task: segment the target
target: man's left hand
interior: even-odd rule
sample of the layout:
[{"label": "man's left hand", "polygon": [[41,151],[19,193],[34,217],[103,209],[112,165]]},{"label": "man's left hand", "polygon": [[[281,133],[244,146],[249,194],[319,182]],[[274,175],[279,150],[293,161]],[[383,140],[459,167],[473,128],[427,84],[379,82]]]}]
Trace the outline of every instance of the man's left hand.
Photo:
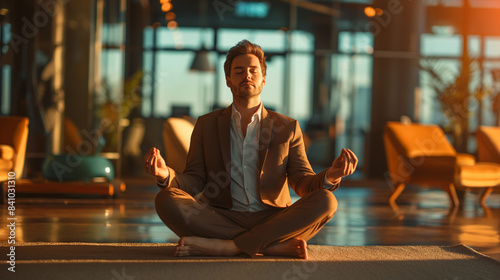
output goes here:
[{"label": "man's left hand", "polygon": [[328,170],[326,174],[327,178],[330,182],[335,184],[339,183],[341,178],[353,174],[356,169],[357,164],[358,160],[355,154],[349,149],[342,149],[341,154],[333,161],[332,165]]}]

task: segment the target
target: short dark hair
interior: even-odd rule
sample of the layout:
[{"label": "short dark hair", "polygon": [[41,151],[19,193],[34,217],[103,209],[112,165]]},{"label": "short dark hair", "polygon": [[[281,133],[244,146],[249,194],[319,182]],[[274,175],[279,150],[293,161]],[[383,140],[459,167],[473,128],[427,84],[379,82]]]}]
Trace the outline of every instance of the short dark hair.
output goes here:
[{"label": "short dark hair", "polygon": [[267,66],[265,60],[264,52],[260,46],[252,43],[245,39],[244,39],[231,48],[229,50],[226,56],[226,60],[224,66],[225,76],[228,77],[230,76],[232,63],[234,58],[239,55],[250,54],[255,55],[259,59],[262,71],[263,76],[266,77],[266,70]]}]

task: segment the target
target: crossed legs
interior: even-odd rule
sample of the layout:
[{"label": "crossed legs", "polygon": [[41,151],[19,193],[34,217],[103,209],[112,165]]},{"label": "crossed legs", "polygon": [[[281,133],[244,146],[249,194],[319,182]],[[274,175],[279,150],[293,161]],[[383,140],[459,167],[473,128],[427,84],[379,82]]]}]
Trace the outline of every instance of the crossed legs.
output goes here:
[{"label": "crossed legs", "polygon": [[337,202],[335,197],[330,191],[324,190],[315,191],[305,196],[288,208],[273,208],[258,212],[241,212],[213,207],[197,201],[187,193],[177,188],[166,188],[158,193],[155,203],[158,215],[169,228],[181,238],[176,249],[176,256],[197,255],[208,255],[231,256],[243,253],[253,257],[258,253],[266,255],[283,255],[307,258],[306,241],[313,237],[333,216],[337,207]]}]

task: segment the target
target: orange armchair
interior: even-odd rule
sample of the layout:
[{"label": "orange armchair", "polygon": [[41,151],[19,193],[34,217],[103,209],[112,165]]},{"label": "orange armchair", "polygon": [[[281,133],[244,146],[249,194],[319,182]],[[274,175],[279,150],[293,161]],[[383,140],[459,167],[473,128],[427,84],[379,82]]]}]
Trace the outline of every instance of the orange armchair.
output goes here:
[{"label": "orange armchair", "polygon": [[404,189],[406,184],[411,183],[425,185],[435,185],[443,187],[448,193],[453,206],[458,206],[459,203],[454,184],[455,167],[458,160],[463,164],[474,164],[475,160],[473,156],[463,155],[458,156],[455,150],[450,144],[441,128],[436,125],[404,124],[397,122],[387,122],[383,136],[388,166],[388,175],[393,185],[393,191],[389,199],[390,205],[394,205],[396,200]]},{"label": "orange armchair", "polygon": [[165,152],[166,164],[177,172],[183,172],[185,168],[189,148],[191,135],[194,128],[193,122],[185,118],[172,117],[165,120],[163,132],[163,140]]},{"label": "orange armchair", "polygon": [[28,133],[28,128],[29,120],[25,117],[3,116],[0,119],[0,127],[2,131],[0,134],[0,182],[8,179],[8,173],[12,171],[16,173],[16,178],[19,179],[22,177],[24,166]]},{"label": "orange armchair", "polygon": [[[388,175],[393,185],[393,191],[389,199],[391,206],[395,207],[395,201],[404,189],[406,184],[411,183],[425,185],[435,185],[443,187],[447,191],[454,208],[460,204],[454,187],[469,188],[480,188],[485,190],[480,199],[481,206],[485,206],[485,200],[494,187],[500,186],[500,164],[489,162],[476,162],[472,155],[457,153],[447,139],[441,128],[436,125],[404,124],[397,122],[388,122],[385,127],[384,138],[388,167]],[[496,147],[497,155],[499,150],[499,133],[490,135],[496,142],[487,147]],[[492,156],[493,152],[487,151],[480,151],[480,160],[485,161],[484,155]],[[482,140],[478,140],[479,147]]]}]

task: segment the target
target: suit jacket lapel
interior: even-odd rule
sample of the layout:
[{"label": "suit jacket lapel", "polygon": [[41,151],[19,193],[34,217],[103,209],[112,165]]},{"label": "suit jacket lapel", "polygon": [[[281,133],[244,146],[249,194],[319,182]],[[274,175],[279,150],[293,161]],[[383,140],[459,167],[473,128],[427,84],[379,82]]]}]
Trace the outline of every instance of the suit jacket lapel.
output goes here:
[{"label": "suit jacket lapel", "polygon": [[262,172],[263,165],[266,159],[270,141],[272,136],[274,121],[269,115],[267,110],[263,107],[262,114],[262,120],[260,133],[259,140],[259,161],[258,170]]},{"label": "suit jacket lapel", "polygon": [[230,173],[230,164],[231,160],[230,149],[230,128],[231,122],[230,124],[231,118],[231,105],[223,111],[222,115],[218,116],[218,132],[220,147],[222,155],[223,162],[225,166],[224,167],[229,175]]}]

